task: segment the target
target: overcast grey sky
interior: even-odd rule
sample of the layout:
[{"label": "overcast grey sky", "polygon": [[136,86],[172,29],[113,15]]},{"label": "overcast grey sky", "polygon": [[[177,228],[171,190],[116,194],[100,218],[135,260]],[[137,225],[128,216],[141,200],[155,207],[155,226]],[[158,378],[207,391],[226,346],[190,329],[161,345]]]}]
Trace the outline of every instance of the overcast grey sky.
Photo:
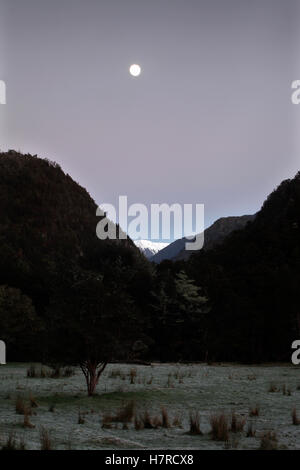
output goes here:
[{"label": "overcast grey sky", "polygon": [[[130,203],[204,203],[206,226],[222,216],[256,212],[267,195],[282,179],[293,176],[300,168],[295,133],[299,121],[300,107],[291,105],[291,81],[300,78],[300,66],[297,56],[299,13],[296,0],[22,0],[0,0],[0,78],[7,82],[7,105],[0,108],[1,149],[12,148],[55,160],[77,181],[88,190],[97,203],[108,202],[115,204],[119,195],[127,195]],[[138,62],[142,68],[142,75],[136,80],[129,75],[128,66]]]}]

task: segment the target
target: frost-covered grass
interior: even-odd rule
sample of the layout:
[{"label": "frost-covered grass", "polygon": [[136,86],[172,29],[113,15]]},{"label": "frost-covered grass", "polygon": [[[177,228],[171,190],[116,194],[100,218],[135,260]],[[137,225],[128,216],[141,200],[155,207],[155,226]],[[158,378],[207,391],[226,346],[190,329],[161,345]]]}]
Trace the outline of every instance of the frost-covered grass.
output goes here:
[{"label": "frost-covered grass", "polygon": [[[48,438],[53,449],[173,449],[222,449],[226,448],[249,449],[258,449],[266,436],[277,436],[273,442],[279,448],[300,449],[300,425],[295,424],[295,411],[300,418],[300,369],[290,365],[269,365],[253,367],[225,364],[213,366],[199,365],[154,364],[153,366],[109,365],[101,377],[95,397],[87,398],[84,379],[78,368],[74,376],[58,378],[28,378],[26,373],[30,364],[10,364],[0,367],[0,447],[5,444],[9,436],[13,436],[17,442],[23,442],[28,449],[40,449],[42,440]],[[224,416],[229,429],[227,441],[213,439],[210,424],[220,416]],[[197,419],[201,432],[191,432],[191,416]],[[20,398],[24,402],[25,415],[16,412],[16,404],[20,406]],[[121,411],[130,404],[134,411],[133,415]],[[244,422],[241,431],[235,423]],[[234,421],[234,432],[229,430]],[[219,435],[226,436],[226,431]]]}]

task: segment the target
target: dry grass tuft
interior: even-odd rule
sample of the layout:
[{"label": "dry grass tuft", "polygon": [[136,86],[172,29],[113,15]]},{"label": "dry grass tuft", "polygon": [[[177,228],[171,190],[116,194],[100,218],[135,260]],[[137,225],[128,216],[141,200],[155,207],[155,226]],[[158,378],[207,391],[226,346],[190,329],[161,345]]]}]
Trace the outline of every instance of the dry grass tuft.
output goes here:
[{"label": "dry grass tuft", "polygon": [[237,433],[238,432],[242,432],[244,428],[246,421],[246,419],[239,416],[234,413],[236,412],[233,412],[231,416],[231,426],[230,428],[231,432]]},{"label": "dry grass tuft", "polygon": [[300,420],[298,416],[296,408],[295,407],[292,411],[292,421],[293,425],[300,425]]},{"label": "dry grass tuft", "polygon": [[36,400],[34,396],[30,393],[29,398],[29,400],[31,408],[37,408],[38,406],[37,400]]},{"label": "dry grass tuft", "polygon": [[279,391],[279,390],[276,384],[272,383],[270,383],[268,391],[270,393],[275,393]]},{"label": "dry grass tuft", "polygon": [[26,403],[23,397],[19,396],[18,395],[16,399],[15,406],[16,414],[23,415],[27,414],[28,416],[32,414],[32,412],[31,407],[27,404]]},{"label": "dry grass tuft", "polygon": [[24,413],[24,417],[23,426],[24,428],[28,428],[32,429],[35,428],[35,424],[34,426],[30,421],[29,415],[26,413]]},{"label": "dry grass tuft", "polygon": [[132,368],[129,373],[130,380],[130,384],[135,384],[137,376],[137,370],[136,368]]},{"label": "dry grass tuft", "polygon": [[203,434],[200,428],[200,417],[199,412],[191,412],[190,415],[189,420],[190,418],[190,427],[189,434],[194,435],[201,435]]},{"label": "dry grass tuft", "polygon": [[171,427],[169,419],[169,416],[167,411],[163,406],[161,410],[162,422],[162,427],[166,428],[170,428]]},{"label": "dry grass tuft", "polygon": [[26,450],[26,446],[24,438],[21,438],[18,443],[15,436],[15,435],[12,431],[7,438],[6,442],[4,444],[1,449],[1,450],[6,451],[15,451],[19,450],[23,451]]},{"label": "dry grass tuft", "polygon": [[112,423],[123,423],[123,429],[127,429],[127,424],[132,421],[133,418],[135,413],[135,403],[134,401],[130,401],[130,402],[126,404],[117,411],[115,415],[108,414],[104,414],[102,420],[102,427],[105,428],[110,428]]},{"label": "dry grass tuft", "polygon": [[79,410],[78,413],[78,424],[82,425],[83,424],[85,423],[85,414],[80,411],[82,410]]},{"label": "dry grass tuft", "polygon": [[143,423],[144,428],[147,429],[152,429],[156,427],[156,424],[154,424],[151,417],[149,412],[146,410],[143,414],[141,418]]},{"label": "dry grass tuft", "polygon": [[172,426],[177,427],[182,427],[182,419],[180,415],[178,414],[176,414],[173,419]]},{"label": "dry grass tuft", "polygon": [[261,436],[260,449],[261,450],[277,450],[278,446],[277,436],[275,432],[273,431],[268,431]]},{"label": "dry grass tuft", "polygon": [[260,413],[260,408],[257,404],[256,406],[251,408],[249,411],[249,416],[252,417],[258,417]]},{"label": "dry grass tuft", "polygon": [[30,365],[30,366],[27,370],[27,378],[39,378],[37,379],[50,378],[55,379],[63,377],[63,378],[67,378],[72,376],[75,375],[75,369],[69,366],[65,367],[62,367],[58,365],[56,365],[52,367],[43,367],[43,366],[38,368],[36,365]]},{"label": "dry grass tuft", "polygon": [[41,450],[45,451],[49,451],[52,450],[52,443],[49,432],[46,428],[42,427],[40,429],[40,440]]},{"label": "dry grass tuft", "polygon": [[210,419],[212,439],[218,441],[228,441],[229,439],[229,431],[228,420],[224,413],[219,414],[221,415],[212,415]]},{"label": "dry grass tuft", "polygon": [[248,427],[246,435],[246,437],[255,437],[256,432],[253,427],[253,423],[251,421],[249,424],[248,422]]},{"label": "dry grass tuft", "polygon": [[137,431],[144,429],[144,425],[143,421],[140,417],[136,416],[135,415],[134,424],[135,430],[139,430]]}]

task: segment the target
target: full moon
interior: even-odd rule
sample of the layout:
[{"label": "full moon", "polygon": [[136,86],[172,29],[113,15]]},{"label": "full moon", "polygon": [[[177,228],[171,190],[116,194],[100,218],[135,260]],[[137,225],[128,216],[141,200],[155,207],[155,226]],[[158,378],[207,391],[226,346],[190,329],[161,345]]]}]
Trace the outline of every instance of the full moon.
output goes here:
[{"label": "full moon", "polygon": [[141,74],[141,69],[140,65],[136,64],[132,64],[129,69],[129,71],[132,76],[137,77]]}]

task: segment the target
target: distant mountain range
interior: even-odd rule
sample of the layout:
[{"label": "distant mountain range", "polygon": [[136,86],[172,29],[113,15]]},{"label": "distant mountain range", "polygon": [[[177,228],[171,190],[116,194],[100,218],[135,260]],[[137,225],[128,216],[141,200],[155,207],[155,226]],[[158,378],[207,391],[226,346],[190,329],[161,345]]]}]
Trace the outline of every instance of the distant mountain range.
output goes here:
[{"label": "distant mountain range", "polygon": [[137,240],[133,242],[135,243],[135,244],[146,257],[146,258],[150,259],[160,251],[166,248],[169,244],[167,243],[158,242],[154,242],[150,240]]},{"label": "distant mountain range", "polygon": [[[215,246],[223,242],[226,237],[235,230],[239,230],[245,227],[248,222],[252,221],[255,217],[255,215],[246,215],[242,216],[233,216],[220,218],[204,231],[204,249],[209,250]],[[175,241],[159,251],[149,259],[157,264],[164,260],[171,260],[175,261],[188,259],[193,252],[193,250],[185,251],[185,243],[192,241],[184,238]]]}]

